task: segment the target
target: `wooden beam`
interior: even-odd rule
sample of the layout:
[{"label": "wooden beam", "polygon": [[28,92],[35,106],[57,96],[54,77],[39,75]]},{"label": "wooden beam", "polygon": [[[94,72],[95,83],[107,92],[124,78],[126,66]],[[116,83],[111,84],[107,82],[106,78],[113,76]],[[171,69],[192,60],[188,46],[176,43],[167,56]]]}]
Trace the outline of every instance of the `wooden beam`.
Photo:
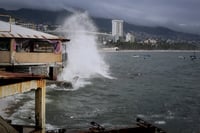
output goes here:
[{"label": "wooden beam", "polygon": [[[21,93],[29,91],[33,89],[37,89],[35,91],[35,122],[36,120],[35,126],[39,133],[45,133],[45,118],[46,104],[45,100],[46,96],[46,80],[44,79],[40,79],[36,80],[26,81],[22,82],[5,85],[0,86],[0,98],[1,98],[12,95],[19,93]],[[11,78],[10,80],[12,80]]]},{"label": "wooden beam", "polygon": [[[0,98],[1,98],[13,95],[15,94],[27,92],[31,90],[31,89],[35,89],[38,88],[38,82],[37,80],[33,80],[31,81],[27,81],[16,83],[11,84],[7,85],[4,85],[0,86]],[[11,78],[10,80],[12,80]]]}]

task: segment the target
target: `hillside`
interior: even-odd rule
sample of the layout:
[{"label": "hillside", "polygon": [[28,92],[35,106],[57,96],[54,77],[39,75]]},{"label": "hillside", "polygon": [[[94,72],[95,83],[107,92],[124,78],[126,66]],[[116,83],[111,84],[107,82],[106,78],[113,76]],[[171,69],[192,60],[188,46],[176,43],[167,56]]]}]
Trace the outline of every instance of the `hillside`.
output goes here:
[{"label": "hillside", "polygon": [[59,19],[70,15],[72,13],[65,10],[57,11],[35,10],[31,9],[8,10],[6,10],[1,8],[0,10],[0,14],[6,14],[10,15],[15,18],[21,21],[28,22],[32,22],[38,24],[42,23],[45,24],[59,24]]},{"label": "hillside", "polygon": [[[8,14],[21,21],[28,22],[32,22],[38,24],[42,23],[43,24],[47,24],[52,25],[59,24],[67,17],[72,14],[72,13],[66,10],[54,11],[28,9],[10,10],[0,9],[0,14]],[[135,34],[138,38],[144,37],[149,38],[170,39],[177,40],[196,40],[194,41],[200,40],[200,35],[191,34],[187,33],[179,32],[163,27],[155,27],[141,26],[127,23],[126,21],[124,24],[124,31],[127,32],[131,32]],[[102,32],[111,32],[112,25],[111,24],[111,19],[107,19],[103,18],[92,17],[92,18],[94,22],[97,26],[101,33]]]}]

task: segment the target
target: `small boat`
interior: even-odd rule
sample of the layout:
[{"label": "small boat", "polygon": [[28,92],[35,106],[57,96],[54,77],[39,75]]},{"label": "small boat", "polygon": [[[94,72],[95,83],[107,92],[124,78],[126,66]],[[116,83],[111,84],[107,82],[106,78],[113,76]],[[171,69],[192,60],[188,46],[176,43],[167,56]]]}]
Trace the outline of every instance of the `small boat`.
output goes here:
[{"label": "small boat", "polygon": [[178,56],[179,59],[185,59],[185,56]]},{"label": "small boat", "polygon": [[132,57],[137,58],[141,57],[138,55],[133,55]]},{"label": "small boat", "polygon": [[194,55],[190,55],[190,59],[193,60],[197,59],[195,52],[192,54]]},{"label": "small boat", "polygon": [[194,55],[192,55],[190,56],[191,60],[194,60],[198,58]]}]

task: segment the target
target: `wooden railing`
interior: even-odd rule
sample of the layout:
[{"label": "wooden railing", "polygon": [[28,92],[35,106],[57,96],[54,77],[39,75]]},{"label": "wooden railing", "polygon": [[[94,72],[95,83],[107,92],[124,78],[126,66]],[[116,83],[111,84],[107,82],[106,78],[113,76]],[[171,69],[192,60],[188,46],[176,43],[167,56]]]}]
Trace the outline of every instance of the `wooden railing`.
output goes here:
[{"label": "wooden railing", "polygon": [[0,51],[0,63],[10,63],[10,52],[8,51]]},{"label": "wooden railing", "polygon": [[30,53],[32,52],[28,53],[24,52],[25,53],[15,53],[14,58],[16,63],[49,63],[62,62],[62,56],[61,54],[47,53]]}]

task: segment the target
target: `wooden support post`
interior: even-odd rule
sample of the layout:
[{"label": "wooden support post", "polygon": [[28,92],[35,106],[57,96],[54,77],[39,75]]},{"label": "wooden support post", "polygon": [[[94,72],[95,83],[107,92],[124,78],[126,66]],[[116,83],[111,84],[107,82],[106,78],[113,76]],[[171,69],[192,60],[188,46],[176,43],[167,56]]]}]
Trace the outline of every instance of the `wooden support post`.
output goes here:
[{"label": "wooden support post", "polygon": [[36,89],[35,94],[35,114],[36,128],[42,129],[44,132],[45,128],[45,102],[46,90],[45,86],[42,88],[40,87]]},{"label": "wooden support post", "polygon": [[54,67],[49,67],[49,76],[50,80],[53,80],[54,74]]},{"label": "wooden support post", "polygon": [[15,63],[15,56],[16,50],[15,52],[16,48],[15,49],[16,44],[15,39],[11,39],[10,46],[10,63],[14,65]]}]

